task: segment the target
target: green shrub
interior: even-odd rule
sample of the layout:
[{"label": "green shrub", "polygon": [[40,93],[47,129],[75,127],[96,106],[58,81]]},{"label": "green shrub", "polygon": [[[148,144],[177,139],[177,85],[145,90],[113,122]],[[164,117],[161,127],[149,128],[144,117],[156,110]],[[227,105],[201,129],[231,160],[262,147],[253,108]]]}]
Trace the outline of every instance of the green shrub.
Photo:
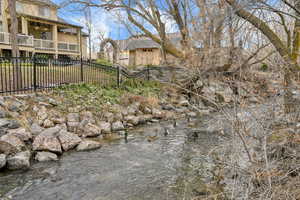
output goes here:
[{"label": "green shrub", "polygon": [[265,63],[263,63],[261,67],[262,72],[263,71],[267,71],[268,69],[268,65]]}]

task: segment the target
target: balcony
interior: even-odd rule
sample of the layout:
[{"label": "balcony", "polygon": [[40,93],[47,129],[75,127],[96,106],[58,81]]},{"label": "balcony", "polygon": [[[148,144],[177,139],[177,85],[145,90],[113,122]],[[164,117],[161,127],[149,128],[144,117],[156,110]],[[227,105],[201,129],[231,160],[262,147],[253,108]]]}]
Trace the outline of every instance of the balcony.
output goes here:
[{"label": "balcony", "polygon": [[[33,36],[24,35],[20,34],[19,35],[18,33],[17,38],[18,45],[24,46],[28,46],[32,47],[33,45]],[[11,38],[10,33],[0,32],[0,43],[3,44],[9,44],[7,45],[11,44]]]},{"label": "balcony", "polygon": [[59,42],[58,45],[58,49],[59,51],[63,51],[78,52],[79,50],[79,45],[75,44],[76,43],[71,43]]},{"label": "balcony", "polygon": [[[55,42],[52,40],[36,39],[31,36],[19,34],[17,36],[18,45],[23,46],[33,47],[38,50],[56,51],[55,45]],[[79,45],[75,43],[73,43],[59,42],[57,47],[58,51],[64,52],[75,52],[75,53],[79,52]],[[0,32],[0,44],[4,44],[9,45],[11,44],[11,38],[10,33],[2,32]]]},{"label": "balcony", "polygon": [[34,39],[34,46],[36,49],[45,50],[53,50],[54,52],[55,48],[54,45],[54,41],[50,40],[36,39]]}]

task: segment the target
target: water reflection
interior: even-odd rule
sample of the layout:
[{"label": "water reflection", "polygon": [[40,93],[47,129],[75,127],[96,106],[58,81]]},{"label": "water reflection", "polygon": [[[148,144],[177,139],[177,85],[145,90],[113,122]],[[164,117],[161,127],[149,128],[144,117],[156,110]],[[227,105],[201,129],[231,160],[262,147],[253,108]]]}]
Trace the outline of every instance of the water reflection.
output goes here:
[{"label": "water reflection", "polygon": [[[165,123],[142,127],[129,132],[125,137],[120,140],[114,140],[107,144],[99,150],[87,152],[66,152],[59,162],[43,163],[38,163],[33,165],[31,170],[26,172],[0,173],[0,194],[6,197],[11,197],[16,200],[46,200],[50,199],[77,200],[81,199],[88,200],[122,200],[149,199],[165,200],[170,199],[174,200],[189,199],[193,196],[197,195],[197,187],[201,187],[202,181],[199,175],[203,163],[209,149],[216,143],[217,139],[215,135],[202,132],[196,140],[190,140],[187,134],[190,134],[191,129],[186,122],[179,122],[174,128],[170,128],[168,135],[164,134],[165,127],[171,127],[174,122]],[[154,135],[157,129],[157,140],[149,142],[146,137]]]}]

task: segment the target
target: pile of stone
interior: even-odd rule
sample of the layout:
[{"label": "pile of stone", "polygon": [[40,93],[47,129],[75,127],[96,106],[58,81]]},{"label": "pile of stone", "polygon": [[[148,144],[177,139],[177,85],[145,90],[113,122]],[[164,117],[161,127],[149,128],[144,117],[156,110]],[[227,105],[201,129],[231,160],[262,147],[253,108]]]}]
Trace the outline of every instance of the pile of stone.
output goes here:
[{"label": "pile of stone", "polygon": [[[158,122],[160,120],[166,120],[175,118],[178,114],[182,114],[196,117],[196,113],[190,111],[188,107],[188,101],[183,98],[178,99],[176,105],[163,101],[158,105],[152,107],[143,105],[139,102],[134,102],[127,106],[113,105],[113,111],[107,111],[102,114],[101,120],[93,113],[87,110],[82,106],[70,108],[65,113],[56,108],[62,103],[50,98],[23,95],[25,96],[21,96],[0,98],[0,170],[6,168],[12,170],[29,168],[32,160],[39,161],[55,161],[65,152],[74,149],[81,151],[96,149],[102,147],[99,141],[105,134],[116,133],[120,133],[126,129],[142,124]],[[34,98],[34,103],[31,102]]]}]

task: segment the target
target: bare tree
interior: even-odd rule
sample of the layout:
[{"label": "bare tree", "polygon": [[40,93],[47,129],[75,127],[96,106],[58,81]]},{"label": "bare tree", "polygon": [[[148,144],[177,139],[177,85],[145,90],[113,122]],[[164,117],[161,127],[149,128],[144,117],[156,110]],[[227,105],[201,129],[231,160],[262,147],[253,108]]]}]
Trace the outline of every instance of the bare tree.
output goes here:
[{"label": "bare tree", "polygon": [[9,0],[8,6],[9,8],[11,22],[10,29],[10,41],[12,49],[12,57],[14,57],[13,62],[14,71],[13,78],[13,84],[15,88],[16,89],[20,89],[22,86],[22,75],[21,68],[18,63],[16,59],[18,59],[19,55],[18,40],[17,36],[18,30],[18,21],[16,11],[16,0]]}]

